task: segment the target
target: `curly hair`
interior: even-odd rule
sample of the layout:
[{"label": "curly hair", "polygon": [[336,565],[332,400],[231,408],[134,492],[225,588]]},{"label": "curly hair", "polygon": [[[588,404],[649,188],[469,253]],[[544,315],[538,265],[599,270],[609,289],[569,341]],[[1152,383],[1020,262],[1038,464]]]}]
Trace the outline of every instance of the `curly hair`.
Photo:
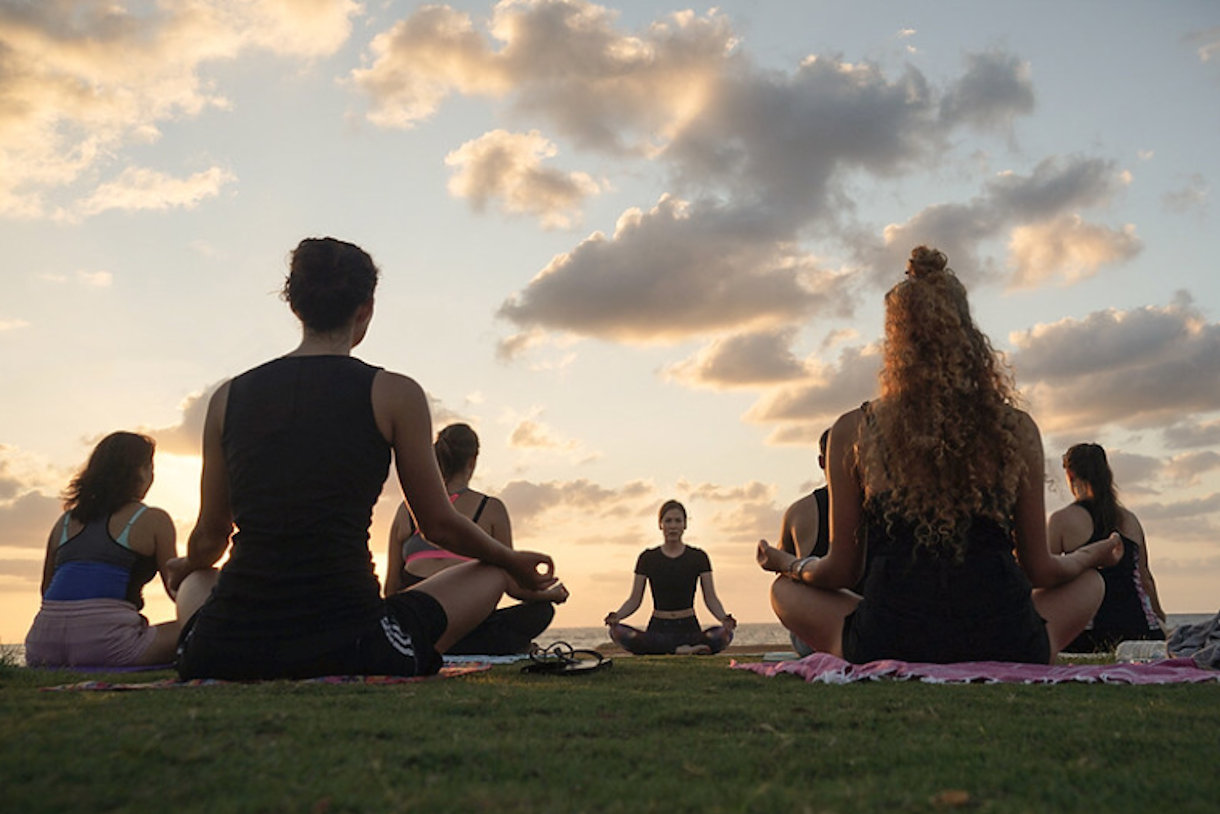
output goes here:
[{"label": "curly hair", "polygon": [[913,526],[916,546],[959,557],[964,554],[965,537],[973,516],[986,516],[1007,527],[1024,469],[1017,434],[1019,416],[1011,371],[971,318],[966,292],[940,251],[919,245],[912,252],[905,279],[887,293],[883,366],[880,376],[881,399],[871,406],[857,446],[858,465],[867,503],[888,490],[883,517],[889,526],[899,519]]},{"label": "curly hair", "polygon": [[140,490],[143,481],[140,469],[152,463],[155,447],[154,439],[140,434],[121,431],[106,436],[96,445],[86,465],[71,481],[61,496],[64,510],[81,523],[88,523],[107,518],[124,505],[141,497]]}]

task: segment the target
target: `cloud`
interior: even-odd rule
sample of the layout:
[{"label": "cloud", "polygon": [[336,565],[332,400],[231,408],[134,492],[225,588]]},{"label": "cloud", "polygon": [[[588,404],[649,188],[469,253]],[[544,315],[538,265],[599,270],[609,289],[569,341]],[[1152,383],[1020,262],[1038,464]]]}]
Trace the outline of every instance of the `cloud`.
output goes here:
[{"label": "cloud", "polygon": [[1030,114],[1034,111],[1035,97],[1028,64],[1005,52],[994,51],[985,53],[966,55],[967,71],[945,93],[940,102],[940,117],[943,123],[950,126],[965,122],[983,129],[1008,129],[1018,115]]},{"label": "cloud", "polygon": [[1170,306],[1094,312],[1083,319],[1068,318],[1055,323],[1039,325],[1009,337],[1017,349],[1010,358],[1028,397],[1047,429],[1086,431],[1110,424],[1133,428],[1173,424],[1194,413],[1220,410],[1220,326],[1207,323],[1185,296]]},{"label": "cloud", "polygon": [[562,133],[581,145],[618,153],[647,153],[656,149],[655,134],[671,132],[702,103],[702,98],[736,43],[726,20],[715,15],[697,16],[687,11],[669,15],[636,35],[615,30],[617,12],[580,0],[505,0],[495,5],[487,31],[498,47],[476,29],[469,15],[446,6],[424,6],[372,40],[369,67],[353,71],[349,79],[371,99],[370,121],[385,127],[410,127],[433,114],[450,93],[499,97],[511,94],[519,111],[543,115]]},{"label": "cloud", "polygon": [[843,313],[847,292],[838,277],[818,267],[792,246],[756,240],[750,224],[736,218],[736,213],[712,210],[666,196],[650,211],[629,210],[619,220],[612,238],[596,232],[570,252],[558,256],[522,291],[510,297],[497,312],[523,329],[542,328],[628,342],[664,342],[731,329],[769,329],[823,310]]},{"label": "cloud", "polygon": [[0,547],[6,547],[39,550],[45,550],[49,532],[56,519],[62,512],[60,501],[55,497],[50,497],[38,491],[25,491],[16,498],[0,502]]},{"label": "cloud", "polygon": [[1190,485],[1199,484],[1201,474],[1220,468],[1220,453],[1210,450],[1205,451],[1191,452],[1173,456],[1165,465],[1165,471],[1168,476],[1181,484]]},{"label": "cloud", "polygon": [[1207,29],[1190,34],[1185,38],[1187,42],[1195,45],[1198,59],[1204,64],[1220,57],[1220,26],[1214,26]]},{"label": "cloud", "polygon": [[[1041,160],[1028,175],[1005,171],[984,185],[981,193],[966,203],[932,204],[902,224],[890,224],[883,231],[883,241],[879,246],[869,233],[855,241],[855,252],[861,265],[872,270],[874,283],[890,285],[904,267],[911,247],[923,243],[936,246],[949,256],[951,266],[966,283],[983,278],[1000,276],[1006,272],[983,261],[978,245],[1011,231],[1010,252],[1020,248],[1028,255],[1030,239],[1042,235],[1058,241],[1059,249],[1045,259],[1063,264],[1095,262],[1097,257],[1125,259],[1140,247],[1128,228],[1118,232],[1084,222],[1076,214],[1077,210],[1106,204],[1127,186],[1130,177],[1111,161],[1080,156],[1056,157]],[[1024,254],[1010,260],[1010,284],[1027,270],[1030,261]]]},{"label": "cloud", "polygon": [[1190,420],[1186,420],[1165,428],[1162,433],[1166,447],[1172,449],[1194,448],[1206,446],[1220,445],[1220,420],[1201,422]]},{"label": "cloud", "polygon": [[791,346],[797,332],[794,327],[732,336],[715,340],[692,357],[667,368],[664,373],[667,378],[693,386],[721,389],[766,385],[790,381],[803,377],[806,371],[805,365],[792,354]]},{"label": "cloud", "polygon": [[523,480],[515,480],[508,483],[499,491],[499,496],[509,508],[515,525],[527,527],[548,512],[562,510],[573,511],[592,518],[618,516],[635,511],[644,498],[652,494],[653,486],[641,481],[631,482],[619,488],[608,488],[584,479],[570,481],[535,482]]},{"label": "cloud", "polygon": [[[807,443],[811,437],[814,441],[838,416],[877,394],[882,350],[878,344],[845,348],[841,352],[836,365],[811,365],[808,380],[798,385],[776,388],[766,393],[746,413],[746,420],[755,423],[781,425],[778,434],[771,438],[771,442],[786,442]],[[793,424],[800,426],[800,431],[793,433]]]},{"label": "cloud", "polygon": [[1055,220],[1016,228],[1012,231],[1009,247],[1010,263],[1014,269],[1010,282],[1011,288],[1033,288],[1058,277],[1061,285],[1069,285],[1095,275],[1101,266],[1130,260],[1142,250],[1142,243],[1135,234],[1135,226],[1129,224],[1117,230],[1086,223],[1077,215],[1065,215]]},{"label": "cloud", "polygon": [[[518,422],[511,432],[508,441],[510,448],[526,451],[560,452],[572,455],[581,455],[585,446],[579,441],[562,437],[552,428],[535,418],[527,418]],[[599,456],[590,456],[582,455],[585,461]]]},{"label": "cloud", "polygon": [[1181,188],[1167,192],[1162,197],[1162,203],[1167,211],[1178,214],[1185,214],[1191,212],[1201,212],[1206,210],[1210,189],[1205,179],[1201,174],[1195,173],[1190,176]]},{"label": "cloud", "polygon": [[201,391],[189,395],[178,405],[182,415],[180,423],[168,427],[158,428],[141,427],[141,431],[156,439],[159,451],[177,455],[200,456],[203,431],[208,405],[214,393],[225,380],[221,380],[207,386]]},{"label": "cloud", "polygon": [[350,18],[361,8],[350,0],[255,0],[239,3],[203,0],[190,3],[137,4],[135,11],[116,3],[83,3],[71,0],[0,5],[0,197],[0,215],[34,218],[72,207],[51,206],[48,194],[76,196],[98,176],[125,162],[125,148],[158,141],[163,123],[194,117],[209,109],[222,109],[229,105],[223,94],[201,76],[200,67],[209,62],[235,59],[243,50],[260,49],[289,57],[310,58],[334,52],[350,35]]},{"label": "cloud", "polygon": [[567,228],[573,225],[583,199],[600,191],[600,185],[584,172],[566,172],[542,166],[542,159],[554,157],[558,148],[535,130],[525,134],[496,130],[464,144],[445,158],[446,165],[455,168],[448,185],[449,191],[457,197],[469,199],[476,211],[482,211],[489,202],[497,202],[504,213],[537,216],[545,228]]},{"label": "cloud", "polygon": [[29,326],[30,322],[20,319],[9,319],[5,320],[0,320],[0,332],[4,332],[21,329]]},{"label": "cloud", "polygon": [[150,210],[161,210],[173,208],[192,209],[205,199],[219,195],[223,186],[236,180],[236,175],[217,167],[196,173],[186,178],[173,178],[159,172],[144,168],[128,167],[114,180],[100,185],[75,207],[75,212],[88,217],[113,209],[129,211]]}]

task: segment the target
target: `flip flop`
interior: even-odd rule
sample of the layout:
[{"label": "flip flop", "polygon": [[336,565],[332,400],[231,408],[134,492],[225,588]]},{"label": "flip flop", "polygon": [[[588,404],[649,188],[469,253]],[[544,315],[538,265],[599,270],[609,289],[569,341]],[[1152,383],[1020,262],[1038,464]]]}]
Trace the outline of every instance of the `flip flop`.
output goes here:
[{"label": "flip flop", "polygon": [[522,667],[522,673],[564,675],[594,672],[612,666],[613,661],[594,650],[572,648],[567,642],[558,641],[545,648],[534,645],[529,652],[530,663]]}]

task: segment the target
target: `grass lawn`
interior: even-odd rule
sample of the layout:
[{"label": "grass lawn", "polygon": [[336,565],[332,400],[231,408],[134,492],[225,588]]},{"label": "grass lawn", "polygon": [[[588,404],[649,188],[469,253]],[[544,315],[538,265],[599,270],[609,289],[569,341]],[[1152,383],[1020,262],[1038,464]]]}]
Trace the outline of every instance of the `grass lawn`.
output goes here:
[{"label": "grass lawn", "polygon": [[788,675],[769,679],[728,668],[725,657],[619,657],[611,670],[570,677],[522,675],[513,665],[458,679],[389,686],[271,683],[139,692],[40,692],[37,687],[82,680],[87,676],[0,667],[0,800],[5,811],[279,811],[302,812],[457,811],[791,812],[916,811],[1217,811],[1220,803],[1216,758],[1220,753],[1220,685],[1116,686],[935,685],[881,682],[842,686],[810,685]]}]

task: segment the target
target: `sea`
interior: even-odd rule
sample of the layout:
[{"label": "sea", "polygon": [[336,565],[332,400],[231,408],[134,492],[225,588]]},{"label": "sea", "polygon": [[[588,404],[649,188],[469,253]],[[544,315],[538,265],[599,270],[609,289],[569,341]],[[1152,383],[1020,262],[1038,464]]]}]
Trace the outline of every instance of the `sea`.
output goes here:
[{"label": "sea", "polygon": [[[742,623],[737,626],[732,645],[779,650],[790,650],[789,632],[777,623]],[[560,640],[575,648],[591,649],[612,645],[605,626],[550,628],[539,637],[538,644],[549,645]],[[1178,614],[1170,613],[1167,617],[1167,626],[1171,628],[1183,625],[1197,624],[1215,618],[1213,613]],[[0,659],[9,660],[20,666],[24,666],[24,649],[22,645],[10,644],[0,644]]]}]

